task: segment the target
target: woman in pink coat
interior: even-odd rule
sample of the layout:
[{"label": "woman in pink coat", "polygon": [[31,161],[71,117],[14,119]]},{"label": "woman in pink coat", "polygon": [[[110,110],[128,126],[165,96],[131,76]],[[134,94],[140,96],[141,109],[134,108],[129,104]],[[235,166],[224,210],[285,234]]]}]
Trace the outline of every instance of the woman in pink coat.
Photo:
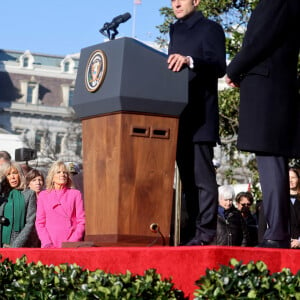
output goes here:
[{"label": "woman in pink coat", "polygon": [[64,162],[58,161],[51,166],[46,179],[46,190],[40,192],[38,198],[37,204],[36,227],[41,243],[41,248],[54,248],[61,247],[63,242],[75,242],[83,240],[85,227],[85,215],[83,201],[80,191],[76,189],[71,188],[72,183],[69,172]]}]

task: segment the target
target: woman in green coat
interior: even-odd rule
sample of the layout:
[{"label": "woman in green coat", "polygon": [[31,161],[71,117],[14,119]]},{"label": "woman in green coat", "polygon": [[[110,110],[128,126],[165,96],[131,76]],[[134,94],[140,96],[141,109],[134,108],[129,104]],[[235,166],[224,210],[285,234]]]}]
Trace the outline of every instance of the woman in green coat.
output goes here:
[{"label": "woman in green coat", "polygon": [[25,188],[25,184],[23,172],[19,164],[13,162],[2,164],[0,171],[1,184],[0,199],[0,237],[1,247],[11,247],[15,248],[20,247],[36,247],[38,240],[35,231],[36,203],[36,197],[34,191]]}]

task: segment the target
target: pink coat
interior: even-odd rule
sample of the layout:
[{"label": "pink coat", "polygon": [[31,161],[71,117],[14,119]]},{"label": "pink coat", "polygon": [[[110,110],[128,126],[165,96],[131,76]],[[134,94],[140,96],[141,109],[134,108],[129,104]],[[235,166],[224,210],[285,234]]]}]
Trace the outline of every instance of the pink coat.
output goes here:
[{"label": "pink coat", "polygon": [[37,202],[37,207],[36,220],[35,224],[42,248],[49,247],[61,247],[63,242],[73,242],[80,241],[83,239],[85,227],[85,215],[83,201],[80,190],[66,188],[62,190],[53,190],[49,191],[47,190],[40,192]]}]

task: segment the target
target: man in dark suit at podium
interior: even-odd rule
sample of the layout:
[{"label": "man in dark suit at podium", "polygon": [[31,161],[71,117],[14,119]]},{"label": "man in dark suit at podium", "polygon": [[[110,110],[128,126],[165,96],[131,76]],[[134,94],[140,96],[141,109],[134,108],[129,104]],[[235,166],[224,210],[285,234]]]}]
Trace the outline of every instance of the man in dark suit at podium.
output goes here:
[{"label": "man in dark suit at podium", "polygon": [[240,98],[238,148],[245,151],[254,152],[256,156],[262,191],[264,215],[267,225],[263,240],[260,246],[271,248],[290,248],[289,217],[289,187],[288,158],[300,157],[300,102],[297,84],[297,68],[300,40],[300,0],[260,0],[249,21],[241,50],[230,63],[227,70],[226,82],[233,87],[240,86]]},{"label": "man in dark suit at podium", "polygon": [[170,38],[168,64],[170,70],[177,72],[184,68],[189,67],[189,100],[187,105],[180,117],[178,135],[177,162],[182,182],[184,198],[188,217],[187,224],[181,234],[181,243],[187,245],[207,245],[214,238],[216,231],[218,196],[215,169],[213,165],[213,148],[219,140],[218,90],[217,92],[218,78],[224,76],[226,68],[225,53],[225,39],[224,32],[220,25],[205,18],[201,12],[196,10],[200,0],[172,0],[172,7],[177,20],[170,28]]}]

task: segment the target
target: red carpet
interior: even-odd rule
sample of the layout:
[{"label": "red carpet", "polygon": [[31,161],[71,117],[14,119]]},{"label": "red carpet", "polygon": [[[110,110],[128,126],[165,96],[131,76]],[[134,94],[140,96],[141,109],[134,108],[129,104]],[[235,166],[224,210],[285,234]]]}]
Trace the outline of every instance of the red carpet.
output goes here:
[{"label": "red carpet", "polygon": [[133,273],[143,274],[144,270],[151,268],[155,268],[160,275],[164,278],[172,277],[176,288],[183,290],[186,296],[193,298],[193,292],[197,287],[194,285],[195,281],[205,274],[206,268],[219,268],[219,264],[228,265],[230,259],[235,258],[244,263],[261,260],[266,263],[271,272],[281,271],[285,267],[289,268],[295,275],[300,268],[300,250],[254,248],[232,247],[204,246],[200,247],[194,246],[192,247],[103,247],[79,248],[47,249],[39,249],[17,248],[12,249],[2,248],[0,252],[3,258],[9,257],[13,261],[23,255],[27,256],[29,262],[35,262],[40,261],[44,264],[76,263],[81,266],[90,270],[101,269],[107,272],[116,273],[124,273],[127,269]]}]

